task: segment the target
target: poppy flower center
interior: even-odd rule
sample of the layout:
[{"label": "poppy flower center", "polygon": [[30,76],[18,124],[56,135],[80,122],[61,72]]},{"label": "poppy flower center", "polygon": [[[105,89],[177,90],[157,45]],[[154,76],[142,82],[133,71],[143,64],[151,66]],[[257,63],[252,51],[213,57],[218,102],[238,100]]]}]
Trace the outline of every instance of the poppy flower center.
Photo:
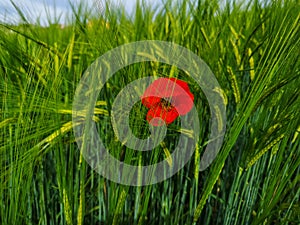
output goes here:
[{"label": "poppy flower center", "polygon": [[174,107],[171,102],[166,100],[162,98],[160,101],[160,103],[163,109],[168,110],[172,109]]}]

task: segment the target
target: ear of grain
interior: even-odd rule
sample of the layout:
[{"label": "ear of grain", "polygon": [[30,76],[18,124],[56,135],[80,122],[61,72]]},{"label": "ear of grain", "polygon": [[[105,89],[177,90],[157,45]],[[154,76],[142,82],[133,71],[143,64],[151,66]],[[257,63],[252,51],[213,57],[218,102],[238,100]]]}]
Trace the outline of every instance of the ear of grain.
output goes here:
[{"label": "ear of grain", "polygon": [[233,72],[232,68],[229,66],[227,66],[227,71],[229,75],[229,78],[233,92],[235,100],[235,103],[238,104],[240,103],[241,99],[239,87],[236,76],[235,75]]},{"label": "ear of grain", "polygon": [[247,165],[246,168],[246,170],[253,166],[266,152],[278,144],[281,140],[282,139],[284,138],[284,134],[281,134],[281,135],[270,143],[257,154],[253,157]]},{"label": "ear of grain", "polygon": [[251,81],[253,81],[255,77],[255,68],[254,59],[252,55],[252,51],[251,48],[248,48],[248,53],[249,61],[250,69],[249,67],[250,71],[250,77]]}]

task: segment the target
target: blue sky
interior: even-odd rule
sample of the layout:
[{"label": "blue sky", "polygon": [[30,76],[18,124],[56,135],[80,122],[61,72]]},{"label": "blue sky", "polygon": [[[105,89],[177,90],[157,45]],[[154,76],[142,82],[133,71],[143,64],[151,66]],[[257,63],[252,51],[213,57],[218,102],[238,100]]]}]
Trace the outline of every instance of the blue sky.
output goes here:
[{"label": "blue sky", "polygon": [[[70,13],[69,1],[67,0],[13,0],[16,4],[25,14],[27,19],[31,22],[36,22],[37,18],[40,18],[42,24],[46,24],[49,17],[53,18],[57,17],[61,15],[60,23],[64,23],[65,19]],[[19,18],[17,13],[10,1],[11,0],[0,0],[0,21],[3,22],[14,23],[18,22]],[[135,0],[110,0],[115,4],[121,4],[125,6],[127,12],[130,13],[133,8],[135,4]],[[98,8],[104,0],[84,0],[88,5],[92,6],[93,9],[97,10]],[[144,0],[148,3],[151,3],[151,5],[156,5],[163,0]],[[73,3],[77,3],[81,0],[70,0]]]}]

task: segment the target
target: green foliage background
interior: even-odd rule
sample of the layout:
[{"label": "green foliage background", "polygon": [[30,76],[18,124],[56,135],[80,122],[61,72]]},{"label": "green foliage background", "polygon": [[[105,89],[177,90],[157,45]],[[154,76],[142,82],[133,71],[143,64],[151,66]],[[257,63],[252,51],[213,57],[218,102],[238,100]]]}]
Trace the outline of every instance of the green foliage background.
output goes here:
[{"label": "green foliage background", "polygon": [[[0,224],[204,224],[300,224],[300,120],[299,111],[300,105],[299,36],[299,3],[293,0],[266,2],[254,0],[246,4],[226,3],[221,7],[219,1],[186,1],[176,3],[167,0],[162,8],[153,8],[144,3],[138,3],[133,15],[126,15],[124,8],[107,7],[102,15],[92,15],[83,3],[77,7],[73,6],[73,23],[63,28],[56,24],[46,27],[27,24],[24,12],[17,8],[24,21],[23,25],[0,24]],[[208,122],[210,117],[208,107],[200,88],[186,75],[174,68],[152,62],[129,66],[120,71],[110,80],[98,101],[95,118],[100,133],[116,156],[123,157],[125,161],[138,163],[141,155],[126,149],[114,138],[113,130],[99,122],[109,123],[111,106],[117,93],[131,81],[149,75],[169,77],[175,76],[188,82],[194,94],[199,97],[195,101],[202,123],[200,140],[194,156],[178,174],[159,184],[143,187],[128,187],[111,182],[93,172],[83,159],[75,142],[72,130],[72,101],[77,84],[87,67],[98,57],[113,48],[123,44],[140,40],[161,40],[174,42],[189,49],[202,58],[211,68],[222,87],[227,104],[227,131],[224,144],[217,158],[207,170],[198,173],[199,161],[209,130]],[[141,117],[132,129],[147,129],[147,123]],[[156,157],[149,157],[149,161],[164,157],[164,150]],[[175,144],[169,136],[168,150]],[[171,129],[175,132],[180,132],[175,123]]]}]

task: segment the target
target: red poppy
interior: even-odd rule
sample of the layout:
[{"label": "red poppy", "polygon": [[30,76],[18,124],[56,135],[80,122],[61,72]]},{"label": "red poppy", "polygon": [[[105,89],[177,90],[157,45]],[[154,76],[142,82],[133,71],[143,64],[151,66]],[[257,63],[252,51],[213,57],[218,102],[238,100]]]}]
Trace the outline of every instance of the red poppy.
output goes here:
[{"label": "red poppy", "polygon": [[188,113],[192,109],[194,97],[189,88],[187,83],[181,80],[174,78],[159,78],[152,83],[146,90],[141,98],[143,105],[149,108],[146,118],[148,122],[155,126],[160,126],[164,124],[163,121],[168,125],[174,121],[179,115],[184,115]]}]

